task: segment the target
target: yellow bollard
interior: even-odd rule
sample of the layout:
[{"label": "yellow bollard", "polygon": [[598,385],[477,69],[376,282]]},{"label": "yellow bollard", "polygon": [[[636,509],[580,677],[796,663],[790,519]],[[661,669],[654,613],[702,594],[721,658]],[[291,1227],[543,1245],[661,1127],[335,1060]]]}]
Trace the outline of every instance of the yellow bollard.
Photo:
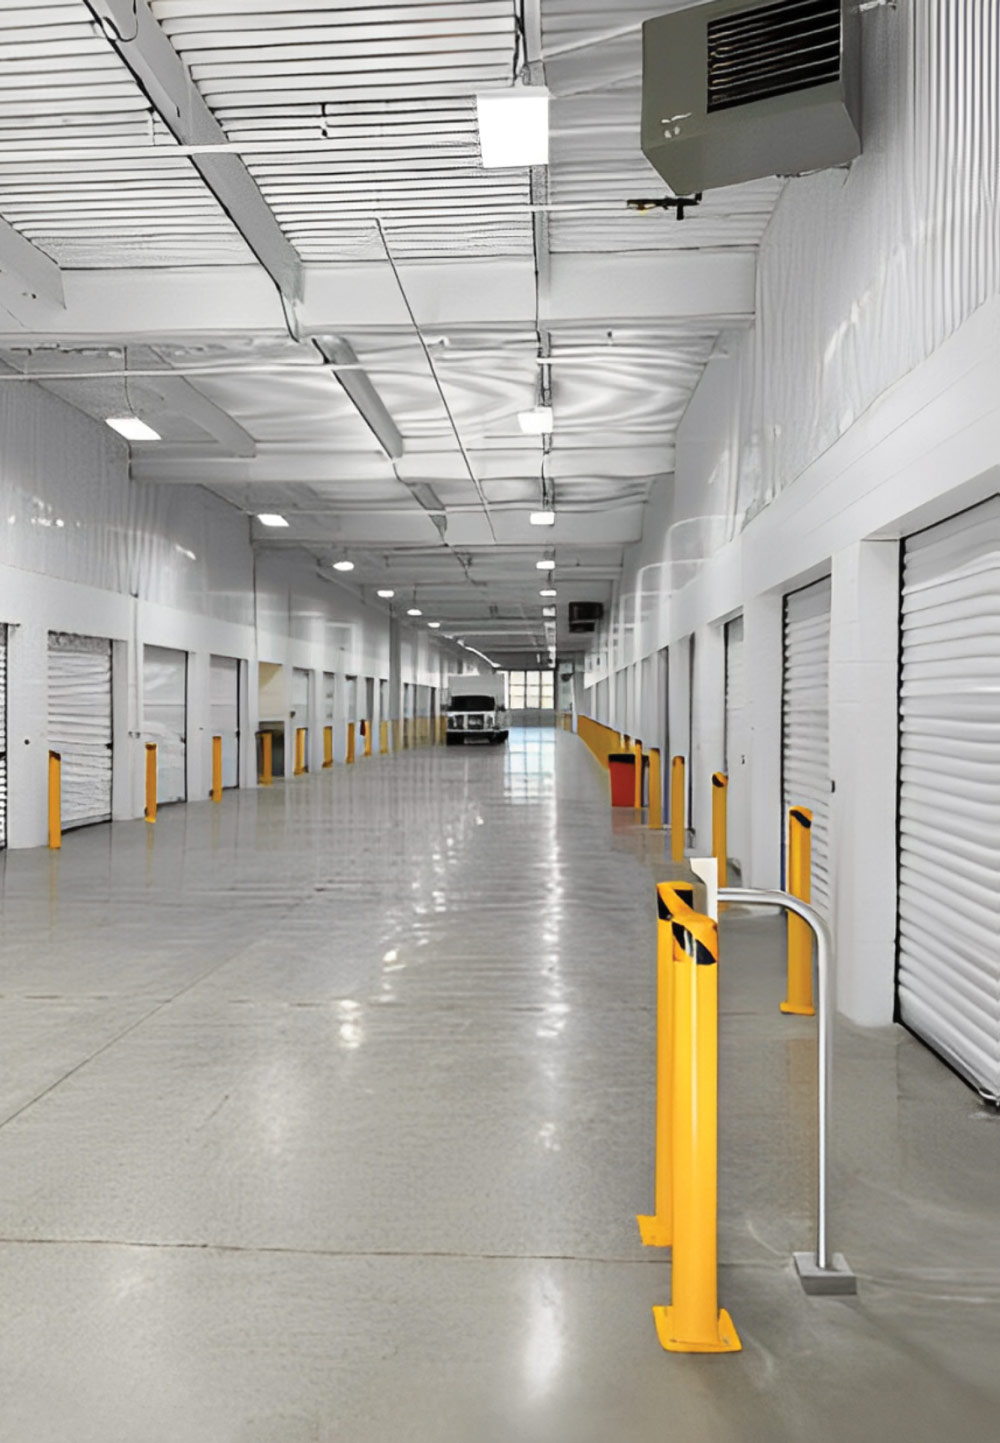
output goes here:
[{"label": "yellow bollard", "polygon": [[[810,1016],[815,1015],[812,972],[812,933],[808,924],[800,917],[788,913],[787,922],[787,1000],[780,1004],[780,1010],[787,1014]],[[811,811],[801,806],[789,809],[787,891],[808,904],[811,900],[811,831],[813,816]]]},{"label": "yellow bollard", "polygon": [[212,736],[212,774],[211,801],[218,803],[222,801],[222,736]]},{"label": "yellow bollard", "polygon": [[674,952],[674,1032],[672,1065],[673,1115],[673,1217],[671,1305],[653,1309],[660,1344],[668,1351],[716,1353],[741,1351],[741,1344],[728,1313],[718,1307],[717,1232],[718,923],[684,908],[679,908],[671,923],[676,944]]},{"label": "yellow bollard", "polygon": [[367,720],[363,723],[364,731],[364,753],[365,757],[371,757],[373,746],[373,729],[371,721]]},{"label": "yellow bollard", "polygon": [[294,736],[294,754],[293,775],[297,776],[304,774],[306,770],[306,728],[296,728]]},{"label": "yellow bollard", "polygon": [[673,915],[678,901],[690,908],[693,904],[694,890],[691,884],[662,884],[657,887],[657,1033],[654,1215],[638,1216],[640,1236],[644,1246],[667,1247],[671,1245],[673,1232],[673,1150],[672,1055],[674,1016],[674,954]]},{"label": "yellow bollard", "polygon": [[719,771],[712,775],[712,851],[717,863],[718,886],[722,888],[728,886],[727,873],[727,811],[728,777]]},{"label": "yellow bollard", "polygon": [[261,740],[261,771],[258,779],[259,785],[269,787],[273,782],[273,734],[265,731],[258,734]]},{"label": "yellow bollard", "polygon": [[157,745],[152,743],[147,743],[145,747],[145,819],[148,823],[155,824],[157,812]]},{"label": "yellow bollard", "polygon": [[323,742],[324,750],[323,769],[328,769],[334,766],[333,747],[333,738],[334,734],[332,726],[326,725],[323,731]]},{"label": "yellow bollard", "polygon": [[347,725],[347,737],[346,762],[349,764],[355,762],[355,723],[350,721]]},{"label": "yellow bollard", "polygon": [[381,755],[386,755],[389,751],[389,726],[388,722],[384,720],[380,722],[379,730],[380,742],[379,750]]},{"label": "yellow bollard", "polygon": [[49,751],[48,779],[49,783],[48,808],[48,844],[50,849],[56,850],[61,849],[61,754]]},{"label": "yellow bollard", "polygon": [[662,829],[663,822],[662,813],[662,789],[660,752],[658,748],[651,748],[649,755],[649,791],[648,826],[652,829]]},{"label": "yellow bollard", "polygon": [[671,771],[670,825],[671,835],[671,856],[673,861],[680,862],[684,860],[685,844],[685,759],[681,756],[676,756],[672,760]]},{"label": "yellow bollard", "polygon": [[634,809],[642,811],[643,806],[643,750],[641,740],[635,740],[633,749],[634,753]]},{"label": "yellow bollard", "polygon": [[400,720],[393,720],[391,724],[392,740],[392,752],[399,752],[402,748],[402,725]]}]

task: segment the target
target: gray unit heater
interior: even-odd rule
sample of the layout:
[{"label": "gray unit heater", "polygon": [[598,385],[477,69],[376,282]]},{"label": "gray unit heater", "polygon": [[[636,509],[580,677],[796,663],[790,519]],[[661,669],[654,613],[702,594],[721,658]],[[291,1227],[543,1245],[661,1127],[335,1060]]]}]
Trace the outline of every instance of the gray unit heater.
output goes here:
[{"label": "gray unit heater", "polygon": [[647,21],[643,28],[642,151],[676,195],[684,195],[773,175],[793,175],[844,164],[860,155],[860,30],[856,0],[714,0]]}]

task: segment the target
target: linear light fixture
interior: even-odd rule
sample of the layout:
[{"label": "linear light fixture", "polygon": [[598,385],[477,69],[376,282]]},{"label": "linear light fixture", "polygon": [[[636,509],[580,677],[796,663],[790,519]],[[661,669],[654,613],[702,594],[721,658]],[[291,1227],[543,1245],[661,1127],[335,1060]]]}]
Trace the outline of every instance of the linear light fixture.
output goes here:
[{"label": "linear light fixture", "polygon": [[557,596],[557,590],[554,588],[544,588],[539,591],[540,597],[547,598]]},{"label": "linear light fixture", "polygon": [[478,94],[476,98],[481,160],[484,168],[501,168],[548,165],[549,156],[549,90],[543,86],[516,86],[511,88]]},{"label": "linear light fixture", "polygon": [[106,417],[106,424],[129,441],[157,441],[161,439],[161,435],[136,416]]},{"label": "linear light fixture", "polygon": [[431,629],[438,629],[441,627],[441,623],[438,621],[430,621],[427,626]]},{"label": "linear light fixture", "polygon": [[556,563],[554,559],[550,558],[546,558],[536,562],[536,569],[543,571],[551,571],[555,569]]},{"label": "linear light fixture", "polygon": [[265,526],[275,528],[285,528],[289,526],[289,522],[282,515],[275,513],[257,513],[256,518],[259,522]]},{"label": "linear light fixture", "polygon": [[394,597],[395,593],[394,589],[388,588],[381,589],[378,589],[376,594],[379,598],[386,599],[390,599]]},{"label": "linear light fixture", "polygon": [[407,609],[407,615],[411,617],[422,617],[422,610],[416,607],[412,607]]},{"label": "linear light fixture", "polygon": [[555,512],[550,510],[530,512],[529,519],[530,524],[534,526],[552,526],[555,522]]},{"label": "linear light fixture", "polygon": [[338,560],[333,563],[333,569],[339,572],[349,572],[354,570],[354,563],[346,558]]},{"label": "linear light fixture", "polygon": [[547,405],[538,405],[530,410],[518,412],[517,417],[520,428],[523,434],[530,435],[541,435],[550,434],[553,429],[553,414],[552,407]]}]

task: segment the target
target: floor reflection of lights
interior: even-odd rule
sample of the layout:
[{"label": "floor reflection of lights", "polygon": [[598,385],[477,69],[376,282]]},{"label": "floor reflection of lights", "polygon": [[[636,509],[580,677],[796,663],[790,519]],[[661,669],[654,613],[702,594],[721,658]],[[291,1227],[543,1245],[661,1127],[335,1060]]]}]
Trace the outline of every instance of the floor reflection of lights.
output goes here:
[{"label": "floor reflection of lights", "polygon": [[513,731],[507,745],[504,776],[504,796],[515,802],[529,802],[549,798],[555,795],[554,775],[555,733],[551,731],[524,728]]}]

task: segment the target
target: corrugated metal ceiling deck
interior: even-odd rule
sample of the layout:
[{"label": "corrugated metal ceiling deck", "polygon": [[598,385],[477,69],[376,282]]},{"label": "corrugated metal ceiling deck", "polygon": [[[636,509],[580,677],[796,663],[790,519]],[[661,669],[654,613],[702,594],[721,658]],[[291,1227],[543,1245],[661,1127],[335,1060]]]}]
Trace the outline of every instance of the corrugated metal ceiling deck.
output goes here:
[{"label": "corrugated metal ceiling deck", "polygon": [[[114,158],[115,146],[158,143],[167,151],[175,144],[163,124],[151,120],[149,102],[79,0],[10,0],[0,8],[0,215],[64,267],[160,266],[250,263],[253,259],[243,240],[186,158],[159,156],[153,165],[140,160]],[[80,159],[40,159],[39,148],[66,147],[68,141],[83,147]]]},{"label": "corrugated metal ceiling deck", "polygon": [[514,10],[508,0],[416,0],[379,7],[358,3],[331,5],[316,0],[153,0],[153,9],[216,116],[232,140],[330,141],[328,151],[303,153],[244,153],[247,165],[292,242],[306,261],[342,260],[382,254],[372,216],[379,214],[391,230],[394,253],[402,257],[530,254],[532,241],[527,171],[484,171],[479,160],[474,93],[511,84],[515,36]]}]

